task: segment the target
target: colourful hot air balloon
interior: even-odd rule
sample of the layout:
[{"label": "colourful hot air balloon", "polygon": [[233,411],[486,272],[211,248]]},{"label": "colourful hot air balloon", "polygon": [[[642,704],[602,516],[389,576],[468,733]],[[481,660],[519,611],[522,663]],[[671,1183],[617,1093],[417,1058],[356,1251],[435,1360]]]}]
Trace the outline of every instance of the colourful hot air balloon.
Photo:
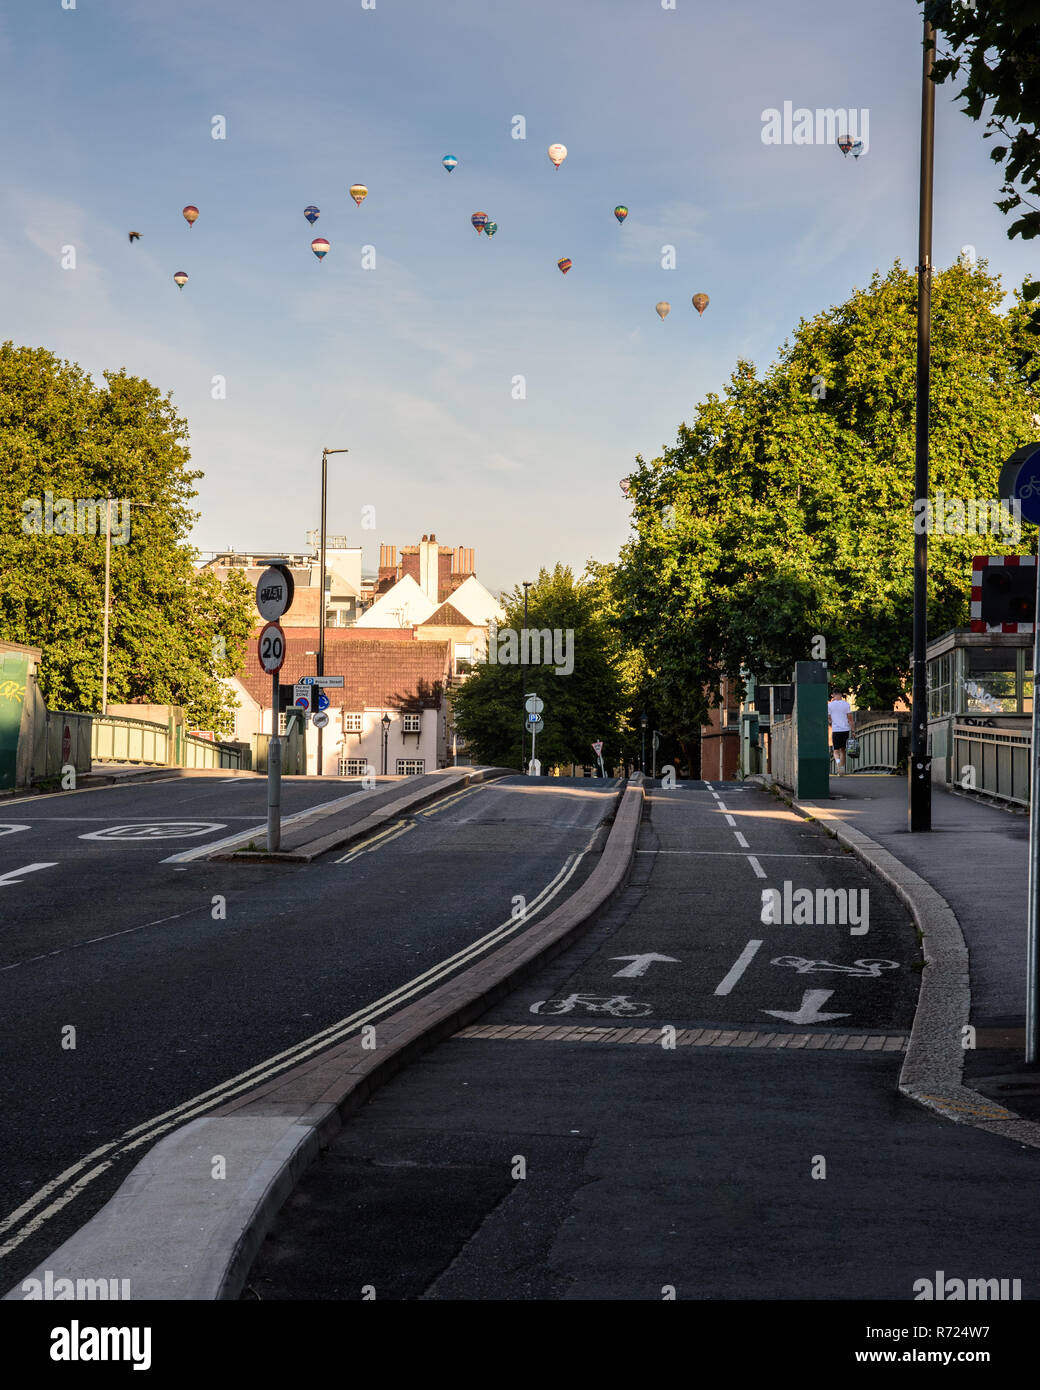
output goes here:
[{"label": "colourful hot air balloon", "polygon": [[858,159],[862,153],[864,147],[862,141],[857,141],[852,144],[851,149],[854,158]]},{"label": "colourful hot air balloon", "polygon": [[567,156],[567,149],[563,144],[555,143],[548,147],[548,156],[558,171],[558,169]]},{"label": "colourful hot air balloon", "polygon": [[699,315],[703,314],[704,310],[710,302],[708,294],[699,293],[692,296],[692,303]]},{"label": "colourful hot air balloon", "polygon": [[628,497],[630,492],[630,481],[629,477],[624,479],[620,480],[620,487],[624,496]]},{"label": "colourful hot air balloon", "polygon": [[488,213],[482,211],[478,211],[471,215],[471,223],[479,235],[484,229],[489,221]]},{"label": "colourful hot air balloon", "polygon": [[358,183],[351,186],[348,193],[359,207],[367,196],[368,192],[368,188],[362,184]]},{"label": "colourful hot air balloon", "polygon": [[199,217],[199,209],[193,205],[187,205],[182,210],[182,214],[190,228]]},{"label": "colourful hot air balloon", "polygon": [[320,214],[319,208],[314,205],[309,205],[304,211],[304,216],[313,227]]},{"label": "colourful hot air balloon", "polygon": [[184,284],[188,281],[189,277],[187,273],[183,271],[176,271],[173,278],[179,289],[183,288]]},{"label": "colourful hot air balloon", "polygon": [[628,208],[623,205],[618,205],[614,210],[614,214],[620,224],[628,217]]},{"label": "colourful hot air balloon", "polygon": [[498,230],[498,225],[495,221],[490,221],[485,225],[484,232],[488,237],[492,237]]},{"label": "colourful hot air balloon", "polygon": [[558,267],[563,274],[566,274],[572,266],[572,260],[569,258],[563,258],[558,261]]},{"label": "colourful hot air balloon", "polygon": [[311,244],[312,253],[321,261],[330,249],[330,244],[325,238],[315,238]]},{"label": "colourful hot air balloon", "polygon": [[669,302],[663,301],[656,303],[656,311],[662,320],[667,317],[671,307]]},{"label": "colourful hot air balloon", "polygon": [[452,155],[447,155],[442,159],[442,163],[447,172],[452,173],[459,162],[456,157]]},{"label": "colourful hot air balloon", "polygon": [[853,142],[850,136],[846,135],[838,136],[837,143],[839,148],[843,154],[843,156],[847,156],[850,151],[853,147]]}]

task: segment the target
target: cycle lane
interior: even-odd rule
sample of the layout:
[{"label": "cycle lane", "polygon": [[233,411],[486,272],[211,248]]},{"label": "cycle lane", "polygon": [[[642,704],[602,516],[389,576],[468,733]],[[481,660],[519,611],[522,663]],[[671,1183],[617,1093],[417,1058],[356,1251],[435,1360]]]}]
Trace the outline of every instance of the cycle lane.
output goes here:
[{"label": "cycle lane", "polygon": [[[631,885],[593,929],[524,987],[381,1090],[307,1175],[265,1245],[243,1297],[352,1298],[368,1285],[378,1297],[637,1299],[737,1299],[910,1299],[941,1270],[956,1278],[1021,1278],[1023,1298],[1034,1298],[1036,1156],[992,1135],[953,1127],[898,1096],[896,1084],[915,994],[916,936],[897,899],[833,841],[759,791],[702,785],[652,792]],[[859,921],[763,922],[763,889],[777,892],[780,917],[802,891],[843,890]],[[761,944],[725,992],[718,992],[754,940]],[[895,962],[890,968],[847,973],[871,959]]]}]

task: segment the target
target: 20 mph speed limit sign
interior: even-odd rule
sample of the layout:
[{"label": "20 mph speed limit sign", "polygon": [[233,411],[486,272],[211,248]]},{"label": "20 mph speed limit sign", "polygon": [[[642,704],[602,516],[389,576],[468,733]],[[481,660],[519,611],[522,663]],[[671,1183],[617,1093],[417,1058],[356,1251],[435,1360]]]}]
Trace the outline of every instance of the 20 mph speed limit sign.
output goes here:
[{"label": "20 mph speed limit sign", "polygon": [[258,639],[258,656],[264,671],[270,674],[276,673],[281,669],[285,656],[285,636],[283,630],[277,622],[270,622],[263,628]]}]

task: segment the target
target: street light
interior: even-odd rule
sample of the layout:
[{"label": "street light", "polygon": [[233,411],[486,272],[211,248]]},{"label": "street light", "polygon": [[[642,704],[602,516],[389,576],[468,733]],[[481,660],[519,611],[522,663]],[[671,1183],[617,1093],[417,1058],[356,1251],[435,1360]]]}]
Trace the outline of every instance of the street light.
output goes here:
[{"label": "street light", "polygon": [[388,735],[391,722],[391,718],[388,713],[384,712],[381,720],[382,730],[383,750],[382,769],[383,775],[387,775],[388,769]]},{"label": "street light", "polygon": [[527,630],[528,614],[528,590],[532,585],[532,581],[523,581],[524,595],[524,621],[521,636],[519,669],[522,712],[522,729],[520,769],[522,773],[526,771],[526,738],[527,726],[525,700],[526,682],[524,678],[524,642]]},{"label": "street light", "polygon": [[645,775],[645,755],[646,733],[648,725],[648,714],[644,711],[641,717],[641,761],[640,770]]},{"label": "street light", "polygon": [[[319,678],[324,676],[324,656],[326,611],[325,596],[326,552],[326,509],[327,487],[327,457],[331,454],[348,453],[348,449],[334,449],[324,448],[322,454],[320,563],[319,624],[319,646],[317,662],[317,674]],[[323,775],[323,730],[319,726],[318,733],[317,762],[317,776]]]}]

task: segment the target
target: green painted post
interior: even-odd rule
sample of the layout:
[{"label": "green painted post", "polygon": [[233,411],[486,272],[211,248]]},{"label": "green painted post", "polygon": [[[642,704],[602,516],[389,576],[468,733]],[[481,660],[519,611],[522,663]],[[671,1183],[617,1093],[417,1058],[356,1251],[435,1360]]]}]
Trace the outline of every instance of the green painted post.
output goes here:
[{"label": "green painted post", "polygon": [[795,693],[794,716],[796,743],[796,795],[799,800],[815,799],[829,796],[829,772],[830,760],[827,723],[828,675],[826,663],[822,661],[802,661],[796,663],[794,678]]},{"label": "green painted post", "polygon": [[0,654],[0,788],[11,789],[15,788],[19,739],[28,682],[28,659],[26,655],[14,652]]}]

